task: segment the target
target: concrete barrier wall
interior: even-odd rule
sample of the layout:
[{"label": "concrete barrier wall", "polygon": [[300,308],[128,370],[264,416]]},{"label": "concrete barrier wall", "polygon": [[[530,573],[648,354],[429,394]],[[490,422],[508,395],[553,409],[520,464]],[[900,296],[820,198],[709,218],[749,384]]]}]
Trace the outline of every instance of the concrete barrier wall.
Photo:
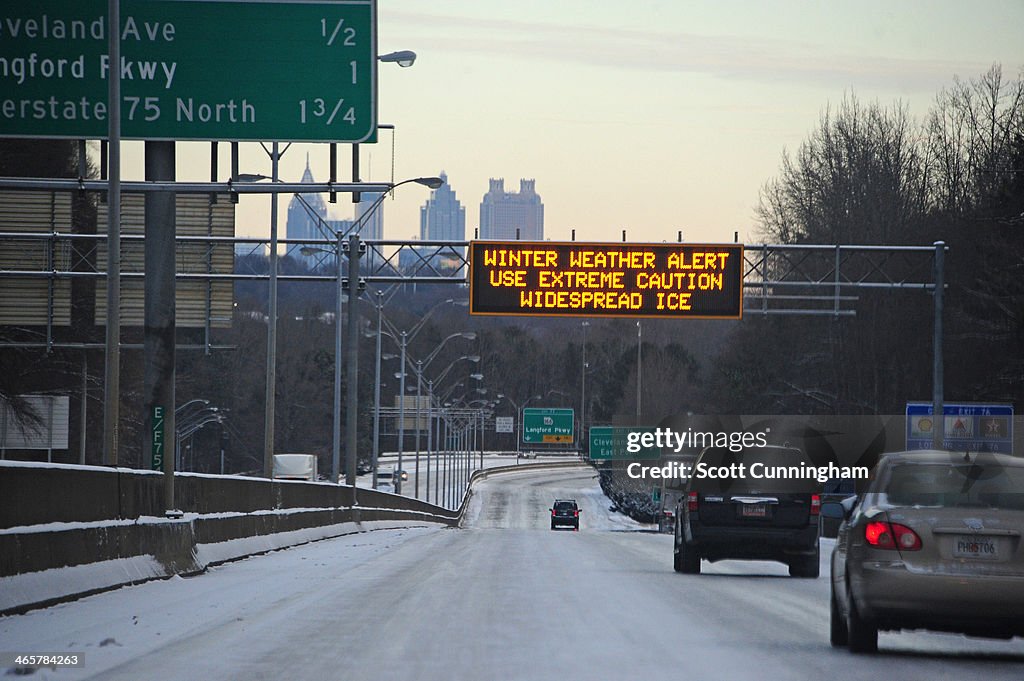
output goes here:
[{"label": "concrete barrier wall", "polygon": [[[374,529],[428,525],[458,526],[471,495],[467,494],[458,510],[445,509],[419,500],[369,489],[357,489],[357,507],[347,506],[352,488],[332,484],[186,474],[176,475],[176,505],[186,514],[180,518],[164,518],[162,477],[159,473],[124,469],[0,462],[0,615],[22,612],[124,585],[181,574],[194,574],[220,562],[320,539]],[[575,461],[499,467],[473,473],[470,483],[498,473],[579,466]]]},{"label": "concrete barrier wall", "polygon": [[[142,517],[161,517],[165,515],[163,474],[144,470],[6,461],[0,461],[0,529],[54,523],[130,520]],[[334,508],[350,505],[351,487],[329,483],[181,473],[175,475],[175,507],[186,513],[249,513],[262,510],[305,508]],[[369,489],[357,488],[357,505],[378,508],[393,508],[455,517],[457,513],[419,500]]]},{"label": "concrete barrier wall", "polygon": [[369,489],[356,489],[356,507],[351,507],[352,488],[331,483],[288,481],[181,473],[175,476],[175,505],[185,514],[179,518],[165,518],[163,474],[141,470],[0,461],[0,614],[10,614],[133,583],[180,574],[195,574],[217,563],[301,543],[373,529],[431,524],[456,525],[460,513],[410,498]]}]

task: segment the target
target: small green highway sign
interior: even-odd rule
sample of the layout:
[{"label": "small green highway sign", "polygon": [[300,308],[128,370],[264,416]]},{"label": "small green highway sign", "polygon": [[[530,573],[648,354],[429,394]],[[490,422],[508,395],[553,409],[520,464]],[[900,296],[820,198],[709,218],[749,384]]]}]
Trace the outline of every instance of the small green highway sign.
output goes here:
[{"label": "small green highway sign", "polygon": [[[376,134],[377,83],[376,0],[219,1],[213,0],[120,0],[121,129],[124,138],[155,140],[247,140],[363,142]],[[30,2],[3,2],[0,14],[0,136],[102,139],[108,134],[108,76],[112,68],[108,51],[107,0],[34,0]]]},{"label": "small green highway sign", "polygon": [[629,442],[629,433],[634,432],[640,433],[653,431],[649,428],[620,427],[610,426],[594,426],[589,429],[589,455],[591,460],[620,460],[624,459],[635,460],[656,459],[660,458],[660,449],[653,447],[641,447],[639,451],[632,453],[627,450]]},{"label": "small green highway sign", "polygon": [[164,448],[166,443],[165,436],[165,419],[163,406],[154,406],[152,409],[152,448],[151,469],[159,471],[164,469]]},{"label": "small green highway sign", "polygon": [[523,412],[523,443],[574,443],[574,411],[570,409],[548,408],[525,408]]}]

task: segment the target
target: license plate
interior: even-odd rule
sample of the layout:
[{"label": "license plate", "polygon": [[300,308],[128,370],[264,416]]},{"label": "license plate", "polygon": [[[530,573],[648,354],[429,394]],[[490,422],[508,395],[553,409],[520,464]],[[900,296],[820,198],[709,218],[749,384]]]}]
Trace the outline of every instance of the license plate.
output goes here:
[{"label": "license plate", "polygon": [[959,558],[965,558],[995,560],[999,560],[998,544],[993,538],[989,537],[965,536],[955,536],[953,540],[953,556]]},{"label": "license plate", "polygon": [[765,518],[767,514],[767,504],[761,503],[756,504],[741,504],[741,517]]}]

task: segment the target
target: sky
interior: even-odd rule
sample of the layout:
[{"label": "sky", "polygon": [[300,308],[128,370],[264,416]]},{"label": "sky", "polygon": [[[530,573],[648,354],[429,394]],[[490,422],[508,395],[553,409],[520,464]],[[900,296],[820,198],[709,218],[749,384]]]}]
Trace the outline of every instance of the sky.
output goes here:
[{"label": "sky", "polygon": [[[533,178],[545,206],[545,237],[567,241],[573,228],[578,240],[619,241],[624,229],[630,241],[673,241],[681,229],[686,241],[731,242],[735,231],[747,244],[756,241],[755,211],[761,186],[778,172],[784,149],[795,150],[817,124],[823,111],[851,93],[863,102],[905,103],[914,117],[923,118],[938,91],[959,79],[975,78],[997,62],[1011,78],[1024,67],[1024,0],[898,0],[817,1],[541,0],[380,0],[378,7],[378,53],[409,49],[419,56],[412,68],[380,64],[378,123],[395,125],[394,134],[383,131],[377,145],[362,145],[363,181],[394,181],[444,172],[466,211],[467,238],[479,224],[479,204],[491,178],[504,178],[506,189],[518,190],[520,178]],[[430,195],[426,187],[403,185],[383,205],[386,238],[417,238],[420,207]],[[280,178],[298,182],[309,158],[315,180],[328,179],[327,145],[293,144],[281,159]],[[267,236],[271,200],[265,195],[241,198],[235,223],[238,236]],[[178,179],[209,179],[209,145],[178,143]],[[270,160],[257,143],[245,143],[241,153],[241,172],[270,174]],[[140,143],[125,143],[125,175],[141,177]],[[352,217],[352,200],[341,194],[329,217]],[[348,180],[350,151],[340,151],[340,179]],[[282,237],[289,194],[278,207]],[[229,168],[224,148],[220,167]]]}]

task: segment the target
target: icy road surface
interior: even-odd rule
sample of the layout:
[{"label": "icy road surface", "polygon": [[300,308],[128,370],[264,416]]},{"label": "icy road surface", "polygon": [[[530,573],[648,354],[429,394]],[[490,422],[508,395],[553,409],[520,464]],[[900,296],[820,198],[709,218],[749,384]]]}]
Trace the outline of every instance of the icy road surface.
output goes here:
[{"label": "icy road surface", "polygon": [[[829,647],[827,562],[819,580],[790,579],[781,564],[740,562],[704,563],[705,575],[677,575],[671,569],[671,540],[610,511],[591,470],[583,468],[501,474],[477,484],[464,529],[415,529],[380,531],[329,540],[225,565],[198,577],[149,583],[18,616],[0,618],[0,651],[85,652],[85,668],[33,674],[32,679],[175,680],[234,679],[371,681],[397,679],[421,681],[586,679],[624,681],[635,679],[884,679],[936,680],[1024,679],[1024,641],[999,642],[939,634],[881,634],[879,656],[855,656]],[[548,508],[555,497],[576,497],[582,509],[581,531],[549,531]],[[832,541],[825,540],[822,560],[826,562]]]}]

